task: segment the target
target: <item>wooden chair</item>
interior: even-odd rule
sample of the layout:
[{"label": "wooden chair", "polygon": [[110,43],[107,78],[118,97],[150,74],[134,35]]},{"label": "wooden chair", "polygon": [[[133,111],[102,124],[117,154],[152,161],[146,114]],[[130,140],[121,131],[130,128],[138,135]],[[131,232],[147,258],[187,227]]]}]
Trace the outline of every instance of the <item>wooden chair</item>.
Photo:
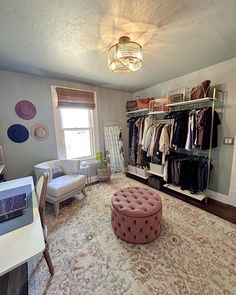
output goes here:
[{"label": "wooden chair", "polygon": [[46,197],[48,178],[49,177],[48,173],[44,172],[40,178],[38,179],[35,190],[39,205],[39,212],[44,235],[45,243],[45,249],[43,253],[43,254],[48,266],[50,274],[53,275],[54,275],[54,268],[52,264],[51,258],[49,252],[49,246],[47,240],[47,228],[45,222],[45,209]]}]

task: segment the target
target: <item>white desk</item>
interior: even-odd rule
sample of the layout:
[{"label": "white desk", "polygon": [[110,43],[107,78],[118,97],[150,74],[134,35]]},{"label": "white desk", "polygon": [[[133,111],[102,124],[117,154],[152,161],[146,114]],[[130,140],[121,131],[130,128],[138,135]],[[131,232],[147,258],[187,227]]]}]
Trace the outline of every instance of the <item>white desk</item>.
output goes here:
[{"label": "white desk", "polygon": [[0,184],[0,191],[6,189],[14,188],[20,186],[24,185],[31,184],[32,189],[33,211],[33,223],[30,224],[8,233],[4,235],[0,236],[0,276],[6,273],[22,264],[26,262],[31,258],[40,253],[44,251],[45,247],[44,239],[41,224],[36,197],[34,190],[34,186],[32,177],[26,177],[1,183]]}]

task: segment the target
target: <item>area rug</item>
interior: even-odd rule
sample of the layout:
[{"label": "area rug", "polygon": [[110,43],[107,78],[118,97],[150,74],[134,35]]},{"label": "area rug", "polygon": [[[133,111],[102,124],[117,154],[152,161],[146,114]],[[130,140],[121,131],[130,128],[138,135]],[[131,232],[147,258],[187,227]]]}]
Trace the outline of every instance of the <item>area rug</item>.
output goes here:
[{"label": "area rug", "polygon": [[145,186],[134,180],[119,174],[114,176],[110,184],[105,183],[92,185],[87,198],[76,198],[62,207],[58,218],[54,217],[52,207],[48,203],[46,215],[49,235],[50,253],[55,269],[55,275],[50,278],[46,263],[41,255],[35,258],[30,268],[29,289],[29,295],[53,294],[58,295],[64,294],[81,295],[116,295],[121,294],[128,295],[148,295],[152,294],[159,295],[216,295],[220,294],[231,295],[236,294],[236,225],[230,223],[168,195],[160,192],[163,204],[163,217],[161,234],[155,241],[144,245],[134,245],[123,241],[117,238],[112,231],[110,219],[110,199],[113,193],[122,187],[131,186]]}]

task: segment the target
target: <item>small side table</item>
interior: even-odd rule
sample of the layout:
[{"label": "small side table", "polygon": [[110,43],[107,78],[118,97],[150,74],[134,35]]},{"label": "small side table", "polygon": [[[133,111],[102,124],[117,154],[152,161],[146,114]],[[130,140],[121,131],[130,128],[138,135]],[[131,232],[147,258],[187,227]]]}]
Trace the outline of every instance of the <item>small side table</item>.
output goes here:
[{"label": "small side table", "polygon": [[89,164],[85,161],[82,161],[80,167],[81,170],[84,171],[84,172],[86,176],[86,184],[87,190],[88,190],[92,189],[90,188],[91,182],[91,178],[89,168],[90,168]]}]

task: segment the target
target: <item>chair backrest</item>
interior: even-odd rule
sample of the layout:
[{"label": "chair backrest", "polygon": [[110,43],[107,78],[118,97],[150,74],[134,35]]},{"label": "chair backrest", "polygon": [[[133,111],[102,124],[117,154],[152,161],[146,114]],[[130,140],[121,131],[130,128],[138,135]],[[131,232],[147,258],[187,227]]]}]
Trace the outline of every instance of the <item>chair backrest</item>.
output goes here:
[{"label": "chair backrest", "polygon": [[45,207],[47,188],[49,174],[46,172],[44,172],[40,177],[37,182],[36,184],[35,191],[38,201],[39,215],[40,213],[41,223],[44,230],[46,228],[45,221]]}]

